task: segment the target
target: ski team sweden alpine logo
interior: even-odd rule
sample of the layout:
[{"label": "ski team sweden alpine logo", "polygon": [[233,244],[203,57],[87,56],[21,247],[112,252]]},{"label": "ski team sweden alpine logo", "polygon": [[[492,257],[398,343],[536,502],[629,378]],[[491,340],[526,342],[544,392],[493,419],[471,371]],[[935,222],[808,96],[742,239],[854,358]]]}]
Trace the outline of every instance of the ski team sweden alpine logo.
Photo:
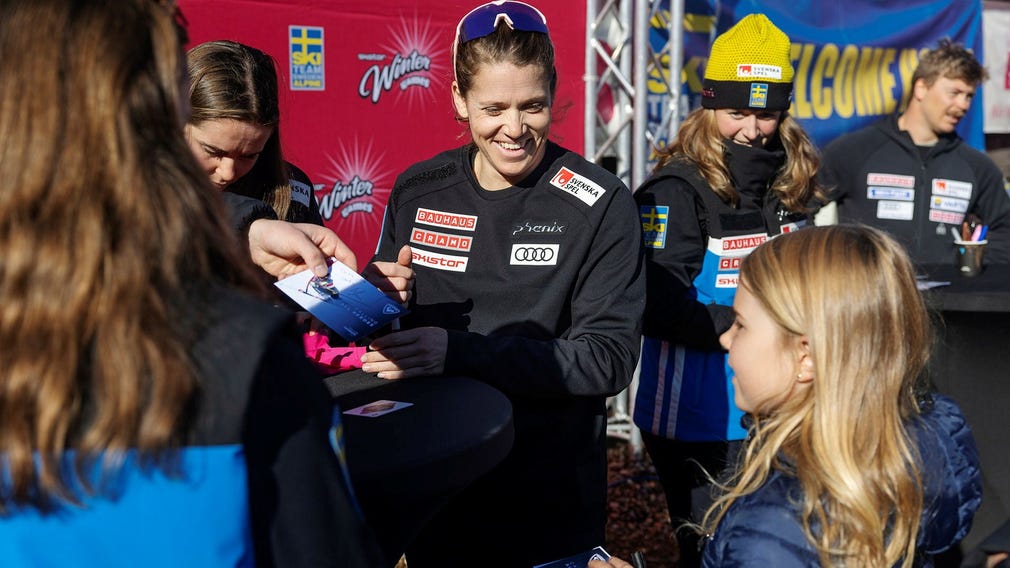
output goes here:
[{"label": "ski team sweden alpine logo", "polygon": [[753,108],[767,108],[768,89],[768,85],[765,83],[751,83],[750,92],[749,106]]},{"label": "ski team sweden alpine logo", "polygon": [[665,246],[669,208],[668,206],[650,206],[642,205],[640,208],[640,219],[645,247],[657,249],[663,249]]},{"label": "ski team sweden alpine logo", "polygon": [[298,90],[321,91],[325,89],[324,65],[323,58],[324,48],[322,27],[298,26],[291,25],[289,29],[290,88],[294,91]]},{"label": "ski team sweden alpine logo", "polygon": [[590,206],[593,206],[598,199],[605,193],[604,189],[593,181],[566,168],[562,167],[555,176],[551,179],[550,184],[578,198]]}]

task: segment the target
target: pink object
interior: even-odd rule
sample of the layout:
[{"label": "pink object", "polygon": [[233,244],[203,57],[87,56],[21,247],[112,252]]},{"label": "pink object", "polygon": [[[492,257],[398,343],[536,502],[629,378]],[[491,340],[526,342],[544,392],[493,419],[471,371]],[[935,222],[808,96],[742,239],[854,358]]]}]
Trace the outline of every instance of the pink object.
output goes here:
[{"label": "pink object", "polygon": [[303,334],[303,344],[306,355],[323,374],[332,374],[362,368],[361,356],[367,351],[367,347],[334,347],[329,345],[327,335],[318,333],[308,332]]}]

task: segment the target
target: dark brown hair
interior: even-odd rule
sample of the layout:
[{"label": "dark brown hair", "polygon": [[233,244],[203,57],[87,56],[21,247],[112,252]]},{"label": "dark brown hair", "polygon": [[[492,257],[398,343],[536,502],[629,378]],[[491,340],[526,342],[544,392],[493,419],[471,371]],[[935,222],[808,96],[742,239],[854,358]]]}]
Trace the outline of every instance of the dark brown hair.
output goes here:
[{"label": "dark brown hair", "polygon": [[[130,448],[167,468],[165,458],[185,440],[199,383],[190,354],[202,298],[214,287],[256,281],[226,220],[219,196],[211,189],[183,137],[185,68],[179,27],[172,7],[148,0],[34,0],[30,2],[0,2],[0,54],[33,53],[34,58],[0,56],[0,140],[0,288],[0,446],[4,451],[7,493],[0,512],[13,502],[43,508],[54,500],[75,500],[68,490],[87,461],[101,457],[107,465]],[[70,473],[58,463],[68,449],[77,449],[77,468]]]},{"label": "dark brown hair", "polygon": [[272,133],[252,169],[229,187],[229,191],[261,199],[272,207],[280,219],[285,219],[291,199],[288,171],[281,150],[277,76],[273,59],[261,50],[237,42],[221,40],[203,43],[192,48],[187,55],[190,83],[191,125],[198,126],[207,121],[229,119],[272,128]]}]

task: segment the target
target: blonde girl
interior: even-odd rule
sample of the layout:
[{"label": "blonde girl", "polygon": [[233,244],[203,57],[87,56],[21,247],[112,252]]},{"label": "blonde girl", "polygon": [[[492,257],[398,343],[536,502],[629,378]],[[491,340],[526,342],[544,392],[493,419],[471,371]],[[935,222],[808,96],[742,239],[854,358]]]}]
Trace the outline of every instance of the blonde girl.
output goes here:
[{"label": "blonde girl", "polygon": [[967,533],[981,497],[977,452],[963,415],[952,400],[921,388],[920,379],[931,349],[930,320],[916,286],[915,273],[903,248],[879,230],[857,226],[816,227],[775,239],[757,248],[741,265],[741,282],[734,303],[735,323],[721,338],[734,371],[735,403],[753,419],[738,471],[701,522],[710,539],[703,550],[703,567],[745,566],[807,567],[820,566],[930,566],[929,555],[949,548]]}]

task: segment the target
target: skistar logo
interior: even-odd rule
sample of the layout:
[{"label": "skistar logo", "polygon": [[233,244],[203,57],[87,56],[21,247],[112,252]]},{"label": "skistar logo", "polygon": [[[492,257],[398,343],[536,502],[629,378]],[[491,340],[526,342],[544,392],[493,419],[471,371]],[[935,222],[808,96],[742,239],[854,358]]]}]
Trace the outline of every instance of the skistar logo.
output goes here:
[{"label": "skistar logo", "polygon": [[468,261],[467,257],[430,252],[414,248],[411,253],[413,263],[423,266],[435,269],[457,272],[466,272],[467,265]]}]

